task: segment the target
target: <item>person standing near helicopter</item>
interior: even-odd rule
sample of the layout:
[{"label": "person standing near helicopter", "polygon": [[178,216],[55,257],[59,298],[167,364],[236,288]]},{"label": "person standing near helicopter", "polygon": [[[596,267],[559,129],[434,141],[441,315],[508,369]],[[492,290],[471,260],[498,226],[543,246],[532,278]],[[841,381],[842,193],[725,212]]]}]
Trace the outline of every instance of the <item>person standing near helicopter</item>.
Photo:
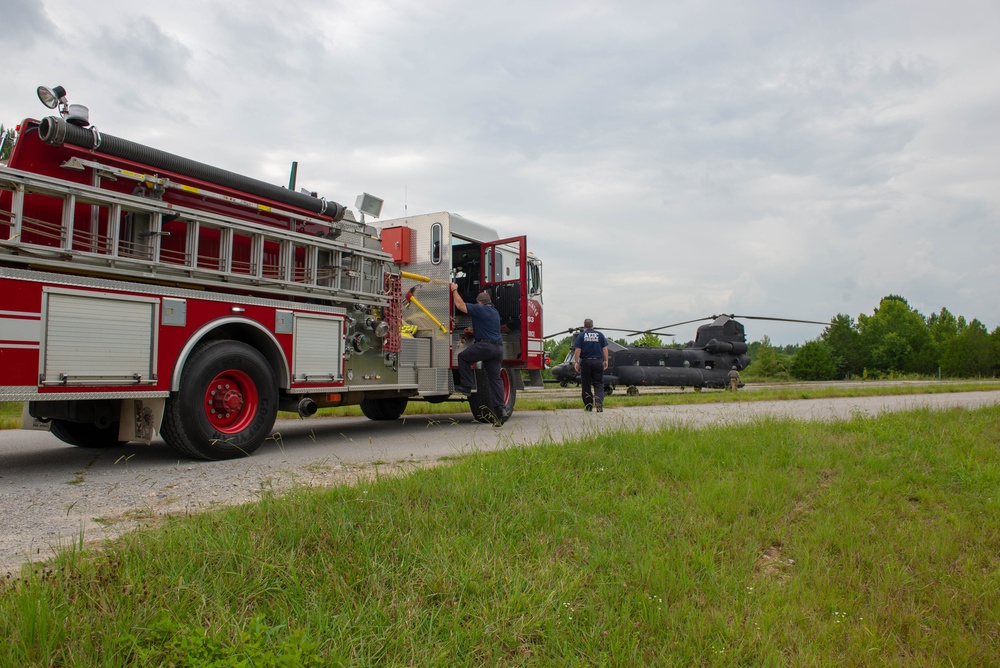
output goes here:
[{"label": "person standing near helicopter", "polygon": [[578,333],[574,343],[574,369],[580,373],[583,403],[585,411],[592,411],[596,403],[597,412],[603,412],[604,389],[603,374],[608,366],[608,347],[607,340],[604,334],[594,329],[592,319],[584,319],[584,330]]},{"label": "person standing near helicopter", "polygon": [[736,366],[732,366],[732,370],[728,373],[728,377],[730,381],[730,391],[737,392],[740,381],[740,375]]}]

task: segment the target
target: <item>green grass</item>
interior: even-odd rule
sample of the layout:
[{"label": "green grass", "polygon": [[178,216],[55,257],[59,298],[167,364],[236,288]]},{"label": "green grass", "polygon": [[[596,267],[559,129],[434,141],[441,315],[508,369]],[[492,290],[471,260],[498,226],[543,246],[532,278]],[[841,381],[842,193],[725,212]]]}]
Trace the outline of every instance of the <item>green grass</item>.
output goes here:
[{"label": "green grass", "polygon": [[767,420],[743,426],[602,434],[577,442],[470,455],[443,467],[326,490],[302,490],[243,506],[174,518],[111,543],[101,552],[73,550],[46,566],[34,566],[0,588],[0,665],[67,665],[636,666],[749,666],[994,665],[1000,652],[1000,406],[977,410],[915,411],[829,424]]}]

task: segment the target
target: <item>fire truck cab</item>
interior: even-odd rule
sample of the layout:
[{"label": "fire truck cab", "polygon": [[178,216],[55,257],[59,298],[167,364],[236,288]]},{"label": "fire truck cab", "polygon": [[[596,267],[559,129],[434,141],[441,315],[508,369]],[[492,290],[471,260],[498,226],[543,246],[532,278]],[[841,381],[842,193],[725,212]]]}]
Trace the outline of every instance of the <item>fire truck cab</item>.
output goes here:
[{"label": "fire truck cab", "polygon": [[[500,315],[504,354],[501,376],[504,389],[503,403],[509,412],[513,407],[517,390],[524,388],[522,371],[526,371],[532,385],[541,386],[541,370],[544,366],[542,323],[542,263],[527,251],[526,236],[500,239],[496,231],[453,213],[441,212],[382,222],[381,235],[383,246],[400,268],[403,281],[404,352],[413,352],[404,356],[400,370],[412,368],[420,377],[410,379],[418,383],[421,396],[431,401],[441,401],[448,397],[458,383],[457,356],[469,339],[470,317],[452,309],[450,283],[456,283],[463,300],[472,303],[480,292],[487,291]],[[474,415],[493,421],[485,393],[477,392],[470,399]],[[452,312],[452,326],[446,327],[434,321],[433,313]],[[446,364],[433,361],[448,360]]]},{"label": "fire truck cab", "polygon": [[[64,89],[39,89],[40,100],[60,115],[23,122],[8,163],[0,165],[0,401],[24,401],[24,427],[48,429],[64,442],[80,447],[107,448],[160,435],[175,450],[192,458],[221,459],[250,455],[270,436],[279,408],[309,417],[322,407],[357,405],[370,420],[397,419],[410,401],[465,401],[454,392],[467,317],[454,311],[448,284],[457,283],[464,298],[473,299],[482,289],[490,293],[504,323],[504,400],[509,412],[526,375],[539,385],[542,363],[541,263],[528,252],[526,237],[499,238],[495,231],[449,212],[382,221],[379,230],[334,201],[277,186],[102,133],[89,124],[88,109],[66,102]],[[503,421],[477,391],[469,401],[478,421]]]}]

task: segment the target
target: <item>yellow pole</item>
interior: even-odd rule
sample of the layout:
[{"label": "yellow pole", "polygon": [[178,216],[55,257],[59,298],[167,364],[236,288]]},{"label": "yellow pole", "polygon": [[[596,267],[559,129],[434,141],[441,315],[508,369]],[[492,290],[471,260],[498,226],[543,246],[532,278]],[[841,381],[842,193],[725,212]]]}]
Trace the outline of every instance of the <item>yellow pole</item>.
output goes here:
[{"label": "yellow pole", "polygon": [[421,275],[403,271],[400,272],[401,277],[426,283],[431,283],[431,278],[427,277]]},{"label": "yellow pole", "polygon": [[429,317],[440,327],[442,332],[446,334],[449,332],[444,325],[427,309],[413,296],[409,296],[409,301],[414,304]]}]

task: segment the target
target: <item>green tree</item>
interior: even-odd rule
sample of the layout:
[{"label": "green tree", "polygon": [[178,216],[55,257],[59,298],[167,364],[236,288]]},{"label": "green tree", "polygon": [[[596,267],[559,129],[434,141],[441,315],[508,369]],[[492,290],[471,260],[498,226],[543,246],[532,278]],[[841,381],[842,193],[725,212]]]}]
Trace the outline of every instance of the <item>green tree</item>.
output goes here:
[{"label": "green tree", "polygon": [[958,335],[959,329],[959,324],[958,319],[945,308],[943,307],[939,314],[931,314],[927,320],[927,326],[933,340],[940,346],[946,346]]},{"label": "green tree", "polygon": [[907,369],[908,362],[913,356],[913,349],[907,340],[899,333],[892,331],[887,333],[878,341],[876,346],[871,352],[871,360],[874,369],[887,372],[901,372]]},{"label": "green tree", "polygon": [[905,299],[896,295],[889,295],[882,299],[879,306],[871,316],[859,315],[858,328],[863,349],[867,351],[868,363],[872,369],[882,372],[924,373],[931,374],[937,371],[937,359],[936,348],[927,327],[925,318],[918,312],[910,307]]},{"label": "green tree", "polygon": [[632,345],[642,347],[665,347],[659,336],[650,332],[646,332],[640,337],[634,341]]},{"label": "green tree", "polygon": [[850,375],[860,376],[865,368],[867,363],[865,351],[853,318],[845,314],[838,314],[831,322],[821,335],[821,339],[827,346],[836,366],[837,377],[846,377]]},{"label": "green tree", "polygon": [[941,370],[943,374],[952,377],[974,377],[994,374],[995,352],[993,342],[985,326],[978,319],[973,319],[971,323],[963,327],[961,331],[949,341],[942,353]]},{"label": "green tree", "polygon": [[830,380],[836,378],[838,372],[833,356],[828,346],[821,341],[811,341],[800,347],[791,364],[790,371],[793,377],[802,380]]},{"label": "green tree", "polygon": [[757,346],[753,346],[749,353],[753,362],[751,366],[751,377],[765,379],[777,379],[786,375],[786,364],[776,348],[772,346],[769,337],[764,336]]},{"label": "green tree", "polygon": [[13,129],[9,129],[0,124],[0,137],[6,137],[1,148],[0,146],[0,160],[7,160],[13,147],[13,144],[17,137],[17,132]]},{"label": "green tree", "polygon": [[997,326],[990,335],[992,356],[991,373],[994,377],[1000,376],[1000,326]]}]

